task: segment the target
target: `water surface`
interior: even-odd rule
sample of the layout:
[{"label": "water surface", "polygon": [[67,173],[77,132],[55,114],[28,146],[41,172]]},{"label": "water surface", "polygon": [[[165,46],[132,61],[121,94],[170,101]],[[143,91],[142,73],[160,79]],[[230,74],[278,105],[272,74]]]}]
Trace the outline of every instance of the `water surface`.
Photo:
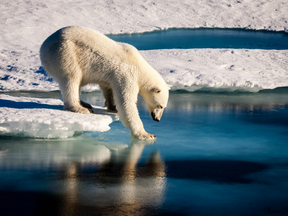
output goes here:
[{"label": "water surface", "polygon": [[149,32],[141,34],[133,33],[135,34],[106,35],[114,40],[131,44],[140,50],[163,49],[172,49],[211,48],[225,48],[248,49],[272,49],[281,50],[288,49],[288,34],[283,32],[258,31],[238,29],[224,29],[201,28],[197,29],[172,29]]},{"label": "water surface", "polygon": [[[172,215],[287,215],[288,203],[288,161],[287,157],[288,151],[288,95],[284,88],[283,92],[237,93],[214,94],[210,93],[171,93],[168,106],[160,122],[153,122],[141,97],[138,104],[140,115],[146,130],[157,134],[157,141],[153,143],[131,139],[129,130],[118,121],[111,124],[111,130],[105,133],[85,132],[68,139],[35,139],[11,137],[0,137],[0,210],[3,215]],[[103,105],[101,93],[82,93],[82,99],[96,105]],[[59,92],[45,93],[14,92],[10,94],[38,97],[60,97]]]}]

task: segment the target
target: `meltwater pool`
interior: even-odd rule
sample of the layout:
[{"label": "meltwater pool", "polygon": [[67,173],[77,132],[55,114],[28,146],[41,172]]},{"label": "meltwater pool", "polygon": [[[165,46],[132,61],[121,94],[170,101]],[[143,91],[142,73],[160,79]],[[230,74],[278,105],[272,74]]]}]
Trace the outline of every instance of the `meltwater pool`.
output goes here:
[{"label": "meltwater pool", "polygon": [[223,48],[246,49],[265,49],[269,50],[273,49],[278,50],[283,50],[288,49],[288,33],[282,32],[271,32],[258,30],[258,31],[239,29],[204,28],[200,28],[196,29],[171,29],[158,31],[148,32],[140,34],[135,33],[133,34],[107,35],[109,37],[114,40],[131,44],[140,50],[163,49],[177,49],[208,48]]},{"label": "meltwater pool", "polygon": [[[131,139],[128,130],[118,121],[112,122],[110,131],[104,133],[92,132],[79,133],[68,139],[40,139],[13,137],[0,137],[0,215],[150,215],[287,215],[288,209],[288,142],[288,91],[284,88],[279,90],[254,93],[199,93],[171,92],[169,103],[160,122],[154,122],[150,117],[143,100],[140,96],[138,105],[141,118],[148,132],[154,132],[157,136],[157,141],[153,143]],[[82,99],[95,105],[103,105],[103,99],[100,92],[82,93]],[[59,98],[60,92],[43,93],[35,92],[15,92],[10,94],[16,96],[50,97]]]}]

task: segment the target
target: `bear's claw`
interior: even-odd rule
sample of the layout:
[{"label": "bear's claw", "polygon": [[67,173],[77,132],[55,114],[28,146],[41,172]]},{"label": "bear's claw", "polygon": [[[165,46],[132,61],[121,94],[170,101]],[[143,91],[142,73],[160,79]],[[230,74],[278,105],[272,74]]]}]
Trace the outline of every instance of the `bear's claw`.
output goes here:
[{"label": "bear's claw", "polygon": [[147,133],[139,135],[134,135],[135,138],[142,140],[152,140],[156,139],[156,135]]},{"label": "bear's claw", "polygon": [[89,104],[81,100],[80,101],[81,106],[86,107],[84,108],[92,109],[92,106]]}]

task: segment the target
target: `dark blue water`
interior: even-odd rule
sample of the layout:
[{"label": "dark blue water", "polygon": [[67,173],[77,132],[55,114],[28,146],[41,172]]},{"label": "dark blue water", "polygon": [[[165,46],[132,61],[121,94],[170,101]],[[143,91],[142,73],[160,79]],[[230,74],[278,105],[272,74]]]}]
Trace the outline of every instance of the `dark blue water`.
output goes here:
[{"label": "dark blue water", "polygon": [[136,34],[108,35],[111,39],[121,42],[130,43],[140,50],[163,49],[172,49],[211,48],[225,48],[248,49],[274,49],[279,50],[288,49],[288,34],[283,32],[277,32],[259,31],[235,29],[213,29],[202,28],[198,29],[173,29],[149,32],[150,33]]},{"label": "dark blue water", "polygon": [[[0,215],[203,215],[288,215],[288,209],[288,141],[288,96],[286,88],[277,90],[257,93],[220,94],[204,93],[172,93],[167,107],[160,122],[156,122],[152,120],[141,97],[138,104],[140,115],[146,130],[157,134],[157,142],[151,143],[130,139],[129,130],[118,121],[111,124],[111,130],[105,133],[89,132],[64,140],[50,139],[25,139],[14,137],[0,137]],[[96,105],[102,105],[103,99],[100,92],[82,94],[82,99]],[[16,93],[15,96],[51,97],[55,98],[60,97],[59,92],[49,93]]]}]

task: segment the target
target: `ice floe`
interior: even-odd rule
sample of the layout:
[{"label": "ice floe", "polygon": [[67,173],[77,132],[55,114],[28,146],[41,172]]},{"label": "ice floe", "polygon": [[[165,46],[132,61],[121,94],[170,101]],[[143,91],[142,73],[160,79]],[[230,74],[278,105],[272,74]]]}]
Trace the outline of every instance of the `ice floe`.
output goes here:
[{"label": "ice floe", "polygon": [[142,51],[141,53],[154,68],[157,69],[171,87],[172,90],[180,90],[195,91],[199,90],[218,91],[232,91],[239,90],[256,92],[262,89],[275,89],[273,88],[288,86],[288,66],[287,62],[288,56],[288,50],[268,50],[226,49],[190,49],[188,50],[160,50]]},{"label": "ice floe", "polygon": [[73,136],[75,132],[90,131],[96,131],[103,132],[110,129],[109,124],[113,121],[113,117],[100,107],[94,107],[95,114],[86,115],[84,114],[78,114],[66,111],[63,110],[63,104],[61,100],[57,99],[27,98],[29,97],[17,97],[1,94],[0,95],[0,135],[28,137],[43,138],[65,138]]}]

